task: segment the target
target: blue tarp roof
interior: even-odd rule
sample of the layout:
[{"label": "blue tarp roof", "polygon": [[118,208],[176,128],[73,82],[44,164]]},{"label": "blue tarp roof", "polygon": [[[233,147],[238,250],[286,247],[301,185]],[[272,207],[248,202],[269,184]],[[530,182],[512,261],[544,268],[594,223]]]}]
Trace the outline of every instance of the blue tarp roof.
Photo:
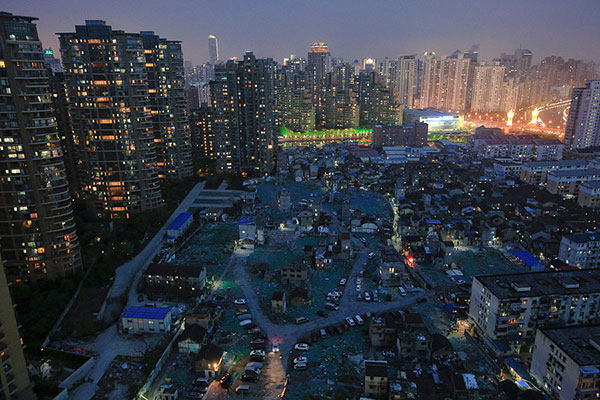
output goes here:
[{"label": "blue tarp roof", "polygon": [[176,230],[180,229],[185,222],[190,218],[192,217],[192,213],[180,213],[167,228],[167,230]]},{"label": "blue tarp roof", "polygon": [[122,315],[122,317],[129,318],[148,319],[152,319],[163,320],[169,312],[171,308],[165,307],[129,307]]},{"label": "blue tarp roof", "polygon": [[516,250],[512,252],[513,255],[518,258],[524,263],[528,266],[531,267],[543,264],[534,256],[528,252],[524,250]]},{"label": "blue tarp roof", "polygon": [[248,219],[243,219],[239,221],[238,225],[250,225],[255,223],[252,220]]}]

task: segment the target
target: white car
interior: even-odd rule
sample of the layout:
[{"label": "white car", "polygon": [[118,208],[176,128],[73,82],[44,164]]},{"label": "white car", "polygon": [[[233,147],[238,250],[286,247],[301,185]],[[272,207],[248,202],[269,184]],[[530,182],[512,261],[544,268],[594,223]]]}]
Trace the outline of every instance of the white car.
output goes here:
[{"label": "white car", "polygon": [[358,277],[356,279],[356,284],[358,285],[362,284],[362,278]]},{"label": "white car", "polygon": [[365,292],[364,297],[364,298],[366,302],[370,302],[371,301],[371,297],[369,292]]},{"label": "white car", "polygon": [[253,356],[264,357],[265,355],[265,354],[264,350],[256,349],[258,350],[252,350],[250,353],[251,358]]},{"label": "white car", "polygon": [[296,350],[301,351],[308,351],[309,349],[310,348],[308,344],[303,343],[299,343],[294,346],[295,351]]},{"label": "white car", "polygon": [[272,350],[275,354],[276,353],[280,351],[279,345],[277,341],[275,341],[276,342],[273,342],[272,346]]},{"label": "white car", "polygon": [[364,238],[360,238],[360,240],[362,243],[366,243],[366,239]]},{"label": "white car", "polygon": [[247,304],[245,299],[241,298],[240,299],[236,299],[234,302],[235,305],[245,305]]},{"label": "white car", "polygon": [[295,363],[293,364],[306,364],[307,362],[307,357],[303,356],[299,356],[301,357],[294,358],[293,362]]},{"label": "white car", "polygon": [[295,364],[294,367],[295,370],[303,370],[307,369],[307,364],[305,363],[297,363],[299,364]]},{"label": "white car", "polygon": [[347,281],[345,278],[342,278],[340,281],[340,286],[345,286]]},{"label": "white car", "polygon": [[345,318],[346,322],[351,326],[349,327],[353,327],[357,324],[356,323],[352,317],[347,317]]},{"label": "white car", "polygon": [[361,285],[357,284],[356,287],[356,291],[359,292],[360,292],[362,288],[361,289]]}]

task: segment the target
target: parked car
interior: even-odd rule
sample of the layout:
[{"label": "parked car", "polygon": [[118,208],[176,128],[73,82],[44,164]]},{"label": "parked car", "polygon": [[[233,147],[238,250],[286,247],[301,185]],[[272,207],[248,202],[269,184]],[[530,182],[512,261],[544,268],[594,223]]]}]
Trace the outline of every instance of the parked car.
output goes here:
[{"label": "parked car", "polygon": [[245,299],[241,298],[240,299],[236,299],[234,302],[235,305],[243,305],[247,304]]},{"label": "parked car", "polygon": [[368,254],[368,258],[371,259],[373,259],[375,257],[375,253],[373,252],[372,252]]},{"label": "parked car", "polygon": [[345,320],[348,324],[349,325],[351,326],[349,327],[353,327],[357,324],[356,323],[352,317],[346,317]]},{"label": "parked car", "polygon": [[298,325],[308,322],[308,318],[304,317],[299,317],[295,319],[295,324]]},{"label": "parked car", "polygon": [[341,286],[345,286],[347,281],[345,278],[342,278],[340,281],[339,285]]},{"label": "parked car", "polygon": [[309,345],[305,343],[297,343],[294,347],[295,350],[302,351],[308,351],[309,349]]},{"label": "parked car", "polygon": [[307,363],[307,357],[303,356],[299,356],[299,357],[293,359],[294,364],[305,363]]},{"label": "parked car", "polygon": [[324,318],[327,318],[328,316],[328,315],[325,311],[321,310],[319,310],[315,313],[318,315]]},{"label": "parked car", "polygon": [[240,321],[239,325],[242,327],[250,327],[248,326],[252,325],[252,321],[251,319],[247,319],[247,320]]},{"label": "parked car", "polygon": [[329,302],[325,305],[326,308],[335,311],[336,311],[340,308],[336,304]]},{"label": "parked car", "polygon": [[244,382],[253,382],[257,380],[258,379],[258,375],[254,373],[250,372],[247,372],[242,375],[240,379]]},{"label": "parked car", "polygon": [[365,302],[370,302],[371,300],[371,296],[369,292],[365,292],[364,297]]},{"label": "parked car", "polygon": [[236,393],[238,394],[242,393],[242,394],[250,392],[250,386],[248,385],[241,385],[236,388]]},{"label": "parked car", "polygon": [[354,317],[355,321],[359,324],[357,325],[363,325],[364,321],[361,317],[360,315],[355,315]]},{"label": "parked car", "polygon": [[365,238],[360,238],[360,240],[363,244],[367,242]]},{"label": "parked car", "polygon": [[320,333],[321,338],[325,339],[327,336],[326,330],[324,329],[320,329],[319,333]]},{"label": "parked car", "polygon": [[294,367],[295,370],[303,370],[307,369],[307,364],[305,363],[297,363],[299,364],[295,364]]},{"label": "parked car", "polygon": [[226,388],[228,388],[231,383],[232,379],[232,377],[231,373],[227,373],[220,379],[220,383],[221,387]]}]

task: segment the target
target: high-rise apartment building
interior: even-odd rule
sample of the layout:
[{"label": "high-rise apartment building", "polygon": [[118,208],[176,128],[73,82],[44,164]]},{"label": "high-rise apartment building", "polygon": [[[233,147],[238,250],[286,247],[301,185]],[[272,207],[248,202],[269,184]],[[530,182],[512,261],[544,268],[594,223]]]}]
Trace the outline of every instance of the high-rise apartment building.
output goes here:
[{"label": "high-rise apartment building", "polygon": [[152,112],[142,35],[115,30],[103,21],[91,20],[84,25],[77,25],[74,33],[59,33],[61,53],[69,97],[69,103],[78,157],[78,168],[81,188],[90,207],[96,213],[114,218],[128,218],[134,213],[155,209],[161,206],[161,197],[153,132]]},{"label": "high-rise apartment building", "polygon": [[451,56],[443,58],[439,58],[435,56],[428,55],[424,63],[424,67],[422,79],[421,98],[421,107],[431,107],[444,110],[463,111],[467,110],[467,103],[471,70],[473,59],[465,57],[463,53],[457,52]]},{"label": "high-rise apartment building", "polygon": [[512,77],[517,76],[521,76],[527,73],[531,66],[532,62],[532,52],[527,49],[520,49],[515,50],[514,54],[510,54],[502,53],[498,60],[499,64],[505,67],[505,71],[506,75]]},{"label": "high-rise apartment building", "polygon": [[566,146],[572,149],[576,149],[600,145],[600,80],[586,82],[586,87],[573,89],[571,106],[566,126],[564,141]]},{"label": "high-rise apartment building", "polygon": [[82,266],[78,238],[76,233],[62,151],[53,110],[47,72],[44,63],[42,46],[34,22],[36,18],[0,13],[0,223],[0,250],[8,276],[24,279],[53,279],[76,270],[80,270]]},{"label": "high-rise apartment building", "polygon": [[323,87],[327,74],[331,71],[332,65],[331,55],[326,44],[322,42],[317,42],[312,45],[308,54],[306,68],[306,79],[307,89],[310,91],[313,98],[313,103],[317,109],[316,113],[317,125],[320,125],[320,114],[319,110],[322,106],[322,97]]},{"label": "high-rise apartment building", "polygon": [[2,263],[0,259],[0,362],[3,366],[0,369],[0,399],[17,400],[31,400],[36,398],[31,385],[23,352],[22,343],[17,323],[14,312],[14,308],[9,291],[9,287]]},{"label": "high-rise apartment building", "polygon": [[247,52],[241,61],[231,60],[224,64],[218,65],[215,70],[215,80],[210,83],[212,102],[214,113],[215,154],[218,172],[242,173],[244,175],[270,174],[275,165],[277,149],[277,131],[278,127],[275,108],[274,80],[275,64],[272,59],[257,59],[252,52]]},{"label": "high-rise apartment building", "polygon": [[159,37],[152,32],[141,32],[144,52],[151,112],[156,156],[156,165],[158,170],[159,178],[180,178],[192,176],[191,139],[187,117],[183,61],[183,55],[180,42],[167,40]]},{"label": "high-rise apartment building", "polygon": [[506,111],[502,109],[502,98],[504,90],[504,83],[505,67],[500,65],[484,65],[475,66],[474,72],[475,74],[474,78],[473,93],[471,105],[471,111],[485,113],[489,112]]},{"label": "high-rise apartment building", "polygon": [[215,136],[213,130],[214,117],[212,107],[204,104],[198,108],[190,110],[189,117],[192,142],[192,154],[194,159],[202,158],[215,159]]},{"label": "high-rise apartment building", "polygon": [[397,102],[392,89],[390,89],[386,86],[384,77],[375,72],[361,72],[358,78],[358,94],[359,102],[360,126],[371,127],[378,124],[390,126],[399,125],[402,123],[402,106]]},{"label": "high-rise apartment building", "polygon": [[218,41],[215,35],[210,35],[209,34],[208,39],[209,61],[213,66],[216,65],[218,60],[219,60],[218,47]]},{"label": "high-rise apartment building", "polygon": [[359,110],[357,94],[353,88],[354,84],[353,68],[348,64],[343,64],[336,67],[332,72],[328,73],[323,84],[321,99],[321,104],[317,109],[317,126],[328,129],[339,129],[354,128],[358,127],[359,121]]},{"label": "high-rise apartment building", "polygon": [[396,62],[395,75],[392,80],[391,85],[401,105],[407,108],[411,108],[414,104],[414,100],[417,93],[418,69],[418,61],[415,55],[400,55]]},{"label": "high-rise apartment building", "polygon": [[290,87],[284,87],[279,90],[278,97],[279,106],[281,113],[281,124],[292,131],[299,132],[306,132],[314,129],[315,125],[315,110],[313,106],[312,97],[309,91],[305,89]]}]

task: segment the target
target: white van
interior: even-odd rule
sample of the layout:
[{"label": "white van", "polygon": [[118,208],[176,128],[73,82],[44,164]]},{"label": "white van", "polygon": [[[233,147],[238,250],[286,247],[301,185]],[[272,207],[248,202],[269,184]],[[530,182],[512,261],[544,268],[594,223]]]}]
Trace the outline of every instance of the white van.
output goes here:
[{"label": "white van", "polygon": [[304,317],[299,317],[295,319],[295,324],[298,325],[308,322],[308,318]]},{"label": "white van", "polygon": [[364,321],[360,316],[361,315],[355,315],[354,319],[355,319],[358,324],[359,325],[363,325]]},{"label": "white van", "polygon": [[401,295],[402,296],[406,296],[407,294],[406,289],[405,291],[404,287],[400,286],[398,289]]}]

